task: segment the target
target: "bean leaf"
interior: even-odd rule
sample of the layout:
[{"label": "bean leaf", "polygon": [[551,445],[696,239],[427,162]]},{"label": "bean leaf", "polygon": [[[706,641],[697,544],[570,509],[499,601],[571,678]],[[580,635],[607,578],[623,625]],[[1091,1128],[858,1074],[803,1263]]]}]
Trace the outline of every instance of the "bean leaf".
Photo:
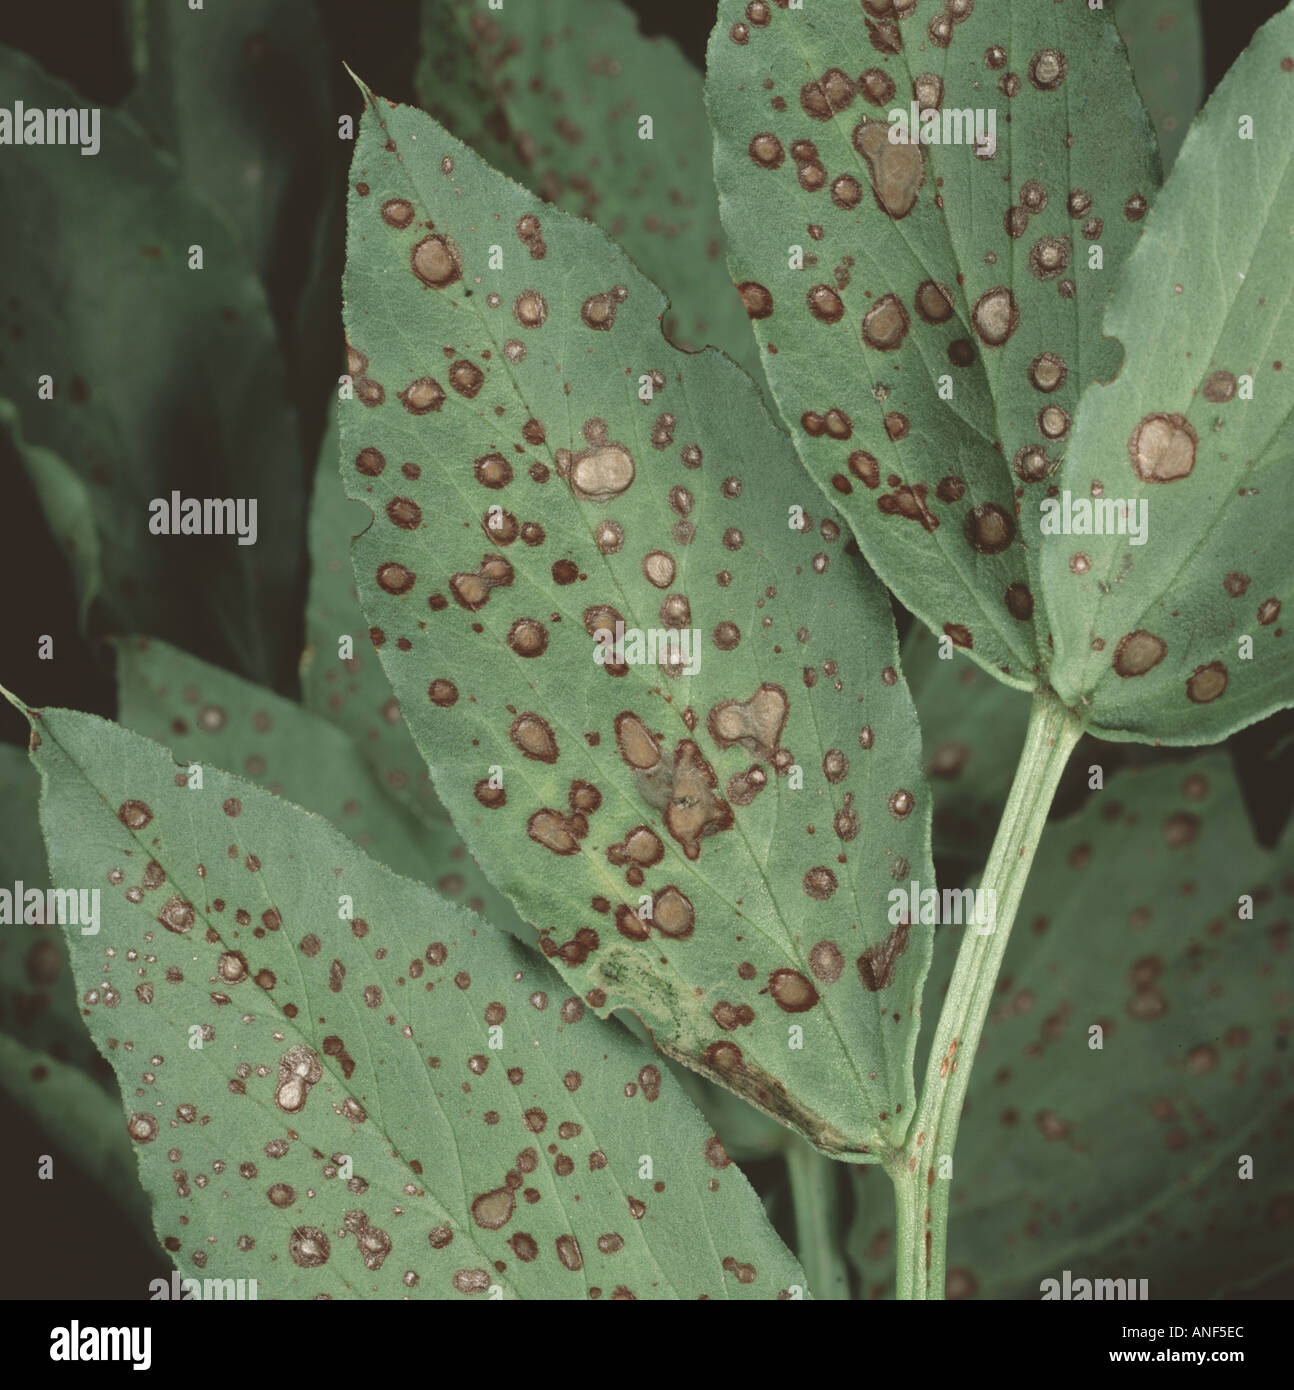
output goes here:
[{"label": "bean leaf", "polygon": [[351,551],[372,639],[437,788],[476,859],[540,932],[542,947],[594,1011],[636,1010],[666,1054],[705,1071],[833,1153],[864,1158],[901,1136],[912,1108],[916,1007],[929,944],[886,922],[886,895],[897,879],[929,877],[928,809],[913,708],[899,673],[893,625],[882,589],[848,552],[839,520],[822,508],[749,379],[719,353],[679,354],[659,332],[664,297],[597,228],[545,206],[417,111],[370,95],[357,140],[350,195],[345,317],[357,397],[341,405],[342,477],[375,518]]},{"label": "bean leaf", "polygon": [[[1117,345],[1101,341],[1101,313],[1159,181],[1153,139],[1110,14],[1081,3],[951,0],[942,11],[907,0],[817,0],[799,10],[722,0],[709,52],[708,105],[715,132],[715,165],[733,272],[762,345],[769,384],[808,471],[848,517],[870,563],[908,609],[1006,683],[1029,689],[1044,681],[1050,652],[1048,617],[1039,599],[1039,503],[1064,452],[1082,386],[1118,369]],[[892,111],[908,121],[912,142],[890,142]],[[936,114],[912,123],[912,107]],[[938,143],[914,138],[937,128]]]},{"label": "bean leaf", "polygon": [[[180,641],[200,630],[208,653],[273,685],[292,680],[294,605],[300,512],[295,423],[284,399],[284,378],[265,298],[223,220],[185,187],[176,168],[129,118],[105,108],[98,112],[100,149],[88,159],[74,146],[13,145],[0,163],[0,259],[24,267],[22,282],[0,308],[6,347],[0,362],[0,395],[17,409],[22,433],[15,443],[43,498],[53,493],[85,523],[87,493],[100,551],[102,625],[118,631],[143,630]],[[244,546],[234,534],[153,534],[153,501],[163,502],[168,526],[173,522],[172,492],[190,499],[201,479],[201,499],[257,499],[256,541]],[[17,53],[0,49],[0,87],[21,94],[29,110],[81,108],[82,98]],[[84,485],[79,498],[71,495],[61,469],[51,476],[49,458],[61,460]]]},{"label": "bean leaf", "polygon": [[440,896],[460,902],[502,924],[524,931],[508,903],[477,869],[440,806],[419,817],[390,795],[346,734],[295,704],[162,643],[133,638],[118,645],[119,720],[124,726],[171,748],[178,768],[213,765],[234,769],[265,788],[325,817],[380,863],[435,888]]},{"label": "bean leaf", "polygon": [[162,746],[92,716],[54,709],[32,712],[34,759],[43,779],[42,817],[54,881],[103,888],[103,924],[97,937],[67,933],[88,1027],[116,1071],[158,1237],[186,1276],[258,1280],[258,1297],[803,1297],[803,1276],[764,1218],[757,1197],[672,1080],[616,1025],[599,1025],[542,961],[468,912],[376,864],[325,822],[230,774],[207,768],[201,791],[177,783],[172,757]]},{"label": "bean leaf", "polygon": [[1088,391],[1078,411],[1073,444],[1055,481],[1065,497],[1119,496],[1147,520],[1147,544],[1132,547],[1121,534],[1058,538],[1043,551],[1042,588],[1053,622],[1055,652],[1049,678],[1066,702],[1086,708],[1094,730],[1109,738],[1196,744],[1216,741],[1294,701],[1294,667],[1280,615],[1294,575],[1287,520],[1294,503],[1294,427],[1291,413],[1293,366],[1281,357],[1294,332],[1294,306],[1288,293],[1294,198],[1294,153],[1287,135],[1294,120],[1294,9],[1288,8],[1258,32],[1193,127],[1110,306],[1104,331],[1121,342],[1127,358],[1116,380]]},{"label": "bean leaf", "polygon": [[[1023,744],[1029,709],[1029,702],[986,675],[978,666],[936,639],[921,624],[914,624],[902,643],[903,669],[916,702],[924,740],[924,762],[933,798],[932,836],[935,854],[980,866],[986,861],[1009,791]],[[950,652],[947,660],[940,657],[941,648]]]},{"label": "bean leaf", "polygon": [[[138,1184],[133,1146],[125,1130],[121,1101],[109,1092],[84,1068],[23,1045],[17,1038],[0,1033],[0,1088],[40,1127],[42,1140],[48,1144],[54,1179],[90,1181],[100,1188],[100,1200],[119,1206],[145,1242],[149,1221],[149,1205]],[[74,1025],[100,1068],[107,1069],[78,1020]],[[7,1142],[15,1149],[27,1139],[9,1132]],[[29,1148],[20,1161],[28,1163]]]},{"label": "bean leaf", "polygon": [[[949,1297],[1038,1298],[1048,1277],[1145,1279],[1151,1299],[1237,1296],[1291,1265],[1289,1225],[1294,1208],[1289,1110],[1288,1005],[1291,830],[1273,852],[1255,845],[1228,757],[1217,755],[1118,776],[1081,813],[1046,829],[1003,966],[1000,991],[985,1030],[959,1134],[949,1228]],[[892,1279],[893,1210],[888,1185],[869,1172],[855,1188],[860,1210],[851,1245],[868,1289],[888,1288]],[[937,934],[934,980],[947,981],[961,932],[951,927]]]},{"label": "bean leaf", "polygon": [[5,834],[0,837],[0,884],[11,894],[18,883],[23,885],[24,896],[0,931],[0,1029],[36,1054],[45,1053],[87,1070],[100,1059],[80,1023],[66,949],[56,924],[25,921],[28,889],[44,894],[51,887],[38,819],[39,780],[24,751],[11,745],[0,745],[0,797],[12,813],[6,817]]},{"label": "bean leaf", "polygon": [[423,0],[422,15],[423,58],[417,76],[424,109],[495,167],[539,192],[546,201],[595,222],[619,241],[649,277],[664,288],[673,301],[665,323],[671,339],[689,348],[717,344],[758,377],[758,353],[739,300],[729,280],[708,151],[697,133],[706,129],[702,76],[667,37],[645,37],[632,10],[620,0],[567,0],[560,6],[518,3],[489,13],[471,0]]},{"label": "bean leaf", "polygon": [[1118,29],[1126,44],[1136,84],[1155,127],[1165,172],[1172,166],[1194,116],[1203,103],[1205,92],[1205,65],[1199,0],[1115,0],[1113,9]]}]

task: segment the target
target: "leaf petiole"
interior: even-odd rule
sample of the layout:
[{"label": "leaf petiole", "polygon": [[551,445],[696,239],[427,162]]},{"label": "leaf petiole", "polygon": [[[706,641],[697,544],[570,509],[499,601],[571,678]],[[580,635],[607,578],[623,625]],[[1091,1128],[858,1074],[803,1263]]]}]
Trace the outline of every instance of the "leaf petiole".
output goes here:
[{"label": "leaf petiole", "polygon": [[1017,772],[979,888],[995,894],[996,911],[989,931],[966,930],[935,1032],[917,1112],[904,1147],[887,1166],[897,1194],[897,1298],[905,1299],[943,1298],[951,1161],[969,1077],[1014,920],[1060,777],[1084,726],[1051,693],[1035,695]]}]

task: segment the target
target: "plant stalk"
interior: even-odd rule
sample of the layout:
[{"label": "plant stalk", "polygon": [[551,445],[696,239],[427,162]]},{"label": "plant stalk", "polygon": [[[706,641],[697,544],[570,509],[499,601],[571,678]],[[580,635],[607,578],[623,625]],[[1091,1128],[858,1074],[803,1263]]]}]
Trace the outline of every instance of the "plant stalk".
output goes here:
[{"label": "plant stalk", "polygon": [[986,931],[967,923],[930,1052],[925,1081],[904,1149],[887,1166],[895,1186],[897,1209],[897,1297],[901,1299],[943,1299],[946,1275],[946,1246],[952,1155],[969,1078],[1012,927],[1060,776],[1084,727],[1053,695],[1037,694],[1034,700],[1020,761],[979,888],[996,894],[994,917]]},{"label": "plant stalk", "polygon": [[795,1221],[797,1254],[815,1300],[849,1300],[848,1272],[845,1262],[840,1184],[844,1176],[836,1162],[821,1155],[806,1141],[795,1139],[785,1151]]}]

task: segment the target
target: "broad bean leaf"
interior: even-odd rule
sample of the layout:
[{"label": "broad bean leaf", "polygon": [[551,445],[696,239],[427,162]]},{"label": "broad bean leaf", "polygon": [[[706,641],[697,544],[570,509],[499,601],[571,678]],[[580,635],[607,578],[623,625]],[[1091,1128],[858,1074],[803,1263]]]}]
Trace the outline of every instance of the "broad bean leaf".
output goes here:
[{"label": "broad bean leaf", "polygon": [[[339,296],[341,203],[326,153],[340,151],[327,81],[329,69],[316,6],[308,0],[244,0],[197,9],[165,0],[138,0],[132,7],[136,84],[124,106],[179,163],[186,183],[226,217],[268,294],[291,382],[306,412],[317,399],[320,377],[340,370]],[[317,424],[306,431],[312,450]]]},{"label": "broad bean leaf", "polygon": [[[297,439],[265,296],[223,220],[186,188],[171,160],[156,150],[133,120],[107,108],[100,110],[100,149],[83,158],[77,145],[12,145],[0,162],[0,261],[23,270],[0,302],[0,398],[16,406],[22,429],[15,443],[47,504],[52,492],[84,515],[84,498],[71,498],[62,469],[50,474],[51,455],[73,470],[90,496],[100,552],[103,625],[112,630],[145,630],[180,642],[200,631],[206,653],[271,685],[290,683],[296,644],[283,638],[293,630],[301,516]],[[150,534],[150,502],[169,502],[175,489],[184,497],[257,499],[257,543],[243,546],[235,535]],[[20,54],[0,49],[0,84],[32,109],[80,109],[81,98]],[[38,398],[41,377],[53,378],[53,399]],[[188,269],[193,247],[202,248],[202,269]],[[77,575],[83,582],[96,571],[86,564]]]},{"label": "broad bean leaf", "polygon": [[0,427],[8,436],[9,446],[26,471],[51,534],[70,569],[77,606],[77,620],[83,630],[87,627],[92,607],[100,592],[102,573],[99,538],[94,513],[94,502],[87,483],[53,450],[24,443],[18,410],[11,401],[0,400]]},{"label": "broad bean leaf", "polygon": [[1105,332],[1123,343],[1125,363],[1113,383],[1088,390],[1078,411],[1072,445],[1055,480],[1062,492],[1081,500],[1107,494],[1125,499],[1148,519],[1148,541],[1135,547],[1123,535],[1060,536],[1043,551],[1041,577],[1056,646],[1049,679],[1068,704],[1084,706],[1094,731],[1110,738],[1192,745],[1215,741],[1294,701],[1294,665],[1281,616],[1294,573],[1288,518],[1294,505],[1294,363],[1283,360],[1294,331],[1294,304],[1289,293],[1294,215],[1294,8],[1288,8],[1262,28],[1196,120],[1105,317]]},{"label": "broad bean leaf", "polygon": [[[325,54],[315,7],[306,0],[243,0],[199,10],[161,0],[144,0],[134,7],[137,82],[125,106],[159,145],[177,157],[187,183],[230,220],[250,263],[272,294],[297,295],[309,261],[301,255],[303,218],[317,210],[326,196],[328,169],[317,158],[321,129],[328,124]],[[275,305],[276,317],[290,319],[294,303]]]},{"label": "broad bean leaf", "polygon": [[[0,927],[0,1030],[33,1052],[88,1070],[100,1060],[81,1023],[64,939],[56,924],[13,921]],[[43,893],[51,886],[38,818],[39,780],[24,750],[8,744],[0,745],[0,796],[9,811],[0,845],[0,886],[12,893],[18,883]]]},{"label": "broad bean leaf", "polygon": [[1115,0],[1112,6],[1120,36],[1124,39],[1138,89],[1157,133],[1163,168],[1167,171],[1175,160],[1188,129],[1205,96],[1205,72],[1200,0]]},{"label": "broad bean leaf", "polygon": [[[89,1179],[143,1231],[149,1224],[149,1205],[138,1183],[133,1146],[125,1128],[121,1102],[83,1068],[32,1048],[6,1033],[0,1033],[0,1087],[38,1124],[52,1148],[53,1178],[54,1183]],[[78,1017],[72,1023],[102,1067],[103,1063]],[[38,1155],[29,1143],[22,1159],[34,1172]],[[6,1144],[12,1148],[27,1143],[27,1137],[6,1133]]]},{"label": "broad bean leaf", "polygon": [[[517,3],[492,12],[470,0],[423,0],[422,55],[417,81],[422,107],[491,164],[536,191],[547,201],[601,225],[672,299],[665,325],[671,339],[688,348],[719,345],[759,379],[758,353],[741,304],[728,278],[709,153],[702,135],[706,128],[702,76],[668,38],[643,36],[633,11],[619,0],[564,0],[563,5]],[[642,117],[651,119],[650,138],[643,138]]]},{"label": "broad bean leaf", "polygon": [[[893,625],[881,586],[849,555],[838,519],[822,509],[750,380],[718,353],[680,354],[660,336],[663,296],[597,228],[543,205],[417,111],[370,96],[357,141],[350,193],[345,315],[358,390],[341,408],[342,478],[375,519],[352,546],[361,603],[407,724],[470,851],[540,933],[542,947],[594,1011],[636,1010],[665,1054],[703,1070],[833,1153],[868,1159],[901,1136],[910,1114],[917,1001],[929,945],[887,922],[887,890],[912,876],[929,880],[928,812],[914,711],[898,670]],[[502,271],[490,270],[491,246],[506,245]],[[609,643],[622,620],[628,646]]]},{"label": "broad bean leaf", "polygon": [[915,700],[924,741],[924,763],[933,799],[932,842],[936,855],[982,865],[987,858],[1015,773],[1029,715],[1029,701],[990,677],[960,652],[940,658],[941,643],[919,622],[911,627],[901,648],[903,670]]},{"label": "broad bean leaf", "polygon": [[[949,1297],[1039,1298],[1046,1278],[1146,1278],[1151,1299],[1238,1296],[1289,1265],[1293,1150],[1289,1121],[1289,914],[1294,886],[1294,833],[1271,852],[1254,845],[1229,759],[1217,753],[1183,764],[1120,774],[1076,816],[1047,826],[1003,966],[1000,994],[983,1035],[959,1134],[949,1227]],[[868,1287],[887,1287],[891,1278],[893,1214],[886,1185],[868,1175],[855,1189],[861,1203],[852,1246]],[[956,928],[938,933],[933,979],[946,983],[958,944]],[[1093,1025],[1103,1029],[1099,1051],[1089,1044]],[[1243,1156],[1252,1158],[1252,1177],[1242,1173]]]},{"label": "broad bean leaf", "polygon": [[300,664],[302,700],[307,709],[345,731],[388,793],[408,806],[414,813],[433,820],[442,814],[428,773],[402,719],[399,706],[368,638],[368,625],[358,599],[349,553],[351,540],[370,524],[368,509],[347,497],[339,476],[338,418],[335,403],[329,412],[319,454],[308,519],[309,582],[306,615],[306,648]]},{"label": "broad bean leaf", "polygon": [[98,937],[68,936],[88,1029],[115,1068],[157,1236],[186,1276],[257,1279],[259,1297],[516,1297],[571,1298],[794,1297],[804,1278],[765,1220],[757,1198],[681,1091],[619,1027],[599,1025],[544,963],[470,913],[378,865],[323,820],[213,767],[200,791],[177,784],[172,756],[159,745],[92,716],[51,709],[32,712],[34,759],[44,781],[42,819],[55,880],[104,885],[104,926]]},{"label": "broad bean leaf", "polygon": [[346,734],[295,704],[165,644],[132,638],[118,646],[119,719],[122,725],[171,748],[178,767],[209,764],[232,769],[269,790],[323,816],[379,862],[435,888],[439,896],[459,902],[503,925],[523,931],[506,899],[490,885],[465,850],[443,810],[419,818],[388,794]]},{"label": "broad bean leaf", "polygon": [[[817,0],[799,9],[722,0],[709,51],[708,106],[715,133],[715,167],[733,271],[760,340],[771,389],[807,469],[848,518],[874,569],[909,609],[1005,683],[1030,689],[1044,681],[1050,652],[1048,615],[1039,597],[1040,502],[1068,445],[1072,416],[1083,386],[1118,370],[1118,346],[1101,340],[1101,310],[1136,240],[1159,179],[1153,138],[1110,13],[1089,10],[1084,0],[951,1],[943,10],[903,0]],[[937,112],[940,143],[890,143],[889,116],[915,106]]]}]

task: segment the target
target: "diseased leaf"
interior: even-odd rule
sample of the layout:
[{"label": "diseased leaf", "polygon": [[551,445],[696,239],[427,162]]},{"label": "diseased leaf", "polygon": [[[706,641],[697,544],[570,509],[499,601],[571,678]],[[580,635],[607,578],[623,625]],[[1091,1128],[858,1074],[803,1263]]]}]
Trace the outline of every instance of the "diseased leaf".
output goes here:
[{"label": "diseased leaf", "polygon": [[[738,1163],[774,1157],[799,1141],[794,1134],[724,1088],[682,1065],[670,1063],[673,1074],[691,1101],[705,1116],[729,1155]],[[831,1161],[823,1157],[824,1164]]]},{"label": "diseased leaf", "polygon": [[1281,618],[1294,570],[1287,528],[1294,497],[1291,377],[1281,356],[1294,331],[1294,305],[1290,297],[1290,228],[1294,215],[1294,10],[1289,7],[1260,30],[1200,115],[1154,208],[1106,317],[1105,332],[1121,342],[1127,356],[1116,381],[1087,391],[1077,414],[1074,441],[1055,480],[1063,495],[1122,498],[1146,524],[1147,542],[1135,547],[1122,535],[1060,536],[1044,550],[1041,582],[1056,644],[1049,678],[1063,699],[1086,708],[1093,729],[1104,737],[1186,744],[1212,743],[1294,701],[1294,669]]},{"label": "diseased leaf", "polygon": [[[140,1185],[120,1099],[112,1095],[82,1067],[27,1046],[7,1033],[0,1033],[0,1090],[8,1094],[41,1128],[57,1146],[52,1153],[55,1181],[89,1178],[98,1185],[105,1199],[121,1207],[141,1232],[149,1226],[149,1206]],[[88,1048],[91,1042],[79,1020],[73,1024]],[[7,1143],[17,1143],[17,1136],[8,1133]],[[90,1046],[96,1063],[103,1062]],[[70,971],[65,978],[70,990]]]},{"label": "diseased leaf", "polygon": [[100,937],[68,936],[90,1030],[117,1070],[158,1237],[186,1276],[258,1279],[258,1297],[459,1297],[498,1288],[504,1298],[776,1298],[803,1284],[803,1275],[766,1223],[755,1195],[672,1080],[618,1026],[597,1024],[542,961],[467,912],[377,865],[325,822],[213,767],[199,791],[176,785],[172,757],[160,746],[92,716],[47,709],[32,715],[44,788],[41,814],[56,880],[107,883]]},{"label": "diseased leaf", "polygon": [[920,624],[914,624],[903,642],[901,651],[904,674],[916,703],[924,742],[924,763],[933,798],[932,840],[935,854],[981,865],[986,862],[1023,746],[1030,703],[986,674],[963,655],[940,659],[940,642]]},{"label": "diseased leaf", "polygon": [[[748,378],[719,354],[681,355],[659,336],[662,296],[598,229],[544,206],[418,112],[371,96],[357,139],[349,216],[346,327],[356,373],[374,384],[341,410],[342,471],[349,494],[368,503],[375,520],[352,546],[360,597],[406,721],[470,850],[540,932],[542,947],[594,1011],[635,1010],[666,1054],[706,1072],[833,1153],[857,1157],[900,1139],[914,1100],[910,1066],[924,954],[884,917],[886,894],[896,880],[929,876],[928,806],[919,765],[919,739],[883,591],[846,551],[838,520],[813,506],[812,490]],[[654,651],[610,645],[620,620]],[[504,271],[489,270],[490,244],[509,245]],[[543,241],[543,257],[516,256],[516,245]]]},{"label": "diseased leaf", "polygon": [[[1147,1278],[1150,1299],[1238,1296],[1291,1263],[1289,1227],[1292,1209],[1288,1038],[1289,925],[1294,839],[1289,830],[1275,852],[1255,846],[1228,758],[1220,753],[1186,763],[1120,774],[1076,816],[1047,827],[1004,961],[999,995],[984,1032],[959,1133],[950,1219],[948,1297],[1039,1298],[1043,1278]],[[891,1285],[893,1218],[887,1185],[865,1174],[851,1246],[869,1287]],[[940,930],[933,977],[946,985],[961,930]],[[1253,898],[1252,920],[1238,917],[1244,894]],[[1092,1026],[1103,1029],[1100,1050],[1091,1047]],[[1252,1177],[1241,1173],[1243,1155],[1252,1158]]]},{"label": "diseased leaf", "polygon": [[[1047,679],[1048,617],[1037,597],[1041,552],[1037,505],[1066,449],[1072,413],[1085,383],[1114,374],[1118,346],[1100,341],[1102,307],[1134,243],[1158,180],[1153,139],[1110,14],[1074,0],[1061,5],[1024,0],[925,6],[820,0],[797,11],[762,5],[748,18],[742,0],[722,0],[709,52],[708,105],[715,132],[715,166],[732,266],[760,340],[771,388],[808,471],[848,517],[871,564],[906,606],[1005,683],[1030,689]],[[913,106],[938,111],[940,143],[889,143],[888,116]]]},{"label": "diseased leaf", "polygon": [[[25,923],[26,891],[33,889],[44,895],[51,886],[38,821],[39,779],[23,750],[6,744],[0,746],[0,800],[10,810],[0,842],[0,888],[11,894],[20,883],[25,897],[12,911],[11,921],[0,927],[0,1029],[33,1052],[88,1070],[100,1061],[81,1023],[63,935],[54,923]],[[46,914],[48,899],[42,900],[42,916]]]},{"label": "diseased leaf", "polygon": [[420,817],[390,797],[346,734],[296,705],[162,643],[133,638],[118,646],[119,719],[122,725],[171,748],[178,770],[195,764],[232,768],[268,790],[323,816],[380,863],[435,888],[442,897],[462,903],[521,934],[523,929],[510,905],[476,867],[440,806]]},{"label": "diseased leaf", "polygon": [[335,404],[330,408],[320,450],[309,512],[310,577],[306,613],[306,649],[300,664],[302,699],[307,709],[345,731],[386,791],[419,815],[435,819],[441,811],[427,770],[409,734],[369,636],[367,623],[359,603],[349,554],[351,540],[371,523],[368,509],[348,498],[339,476],[338,416]]},{"label": "diseased leaf", "polygon": [[[402,807],[401,823],[412,827],[423,857],[437,866],[434,878],[392,862],[392,866],[436,887],[442,896],[463,900],[494,924],[533,946],[536,932],[479,870],[435,793],[424,764],[404,724],[399,705],[373,648],[357,595],[349,554],[351,538],[369,524],[368,509],[346,497],[339,475],[336,407],[330,410],[319,459],[309,517],[310,582],[306,612],[307,648],[301,664],[302,693],[305,706],[349,736],[348,763],[358,758],[367,765],[368,781],[380,787],[382,802],[393,800]],[[349,640],[351,656],[341,657],[344,640]],[[309,807],[307,798],[293,794],[293,799]],[[381,861],[383,852],[365,846]]]},{"label": "diseased leaf", "polygon": [[[525,2],[489,12],[471,0],[423,0],[422,15],[423,56],[417,78],[422,106],[492,165],[537,191],[547,202],[597,222],[672,299],[665,323],[670,337],[685,347],[720,346],[759,379],[758,351],[727,272],[708,149],[699,134],[706,129],[702,76],[668,38],[643,36],[634,13],[619,0],[565,0],[561,6]],[[511,240],[504,255],[525,257],[528,251]],[[644,139],[643,117],[652,123]]]},{"label": "diseased leaf", "polygon": [[1112,6],[1119,32],[1126,43],[1136,84],[1155,127],[1165,172],[1172,166],[1192,120],[1205,98],[1205,69],[1199,0],[1113,0]]},{"label": "diseased leaf", "polygon": [[[186,189],[172,161],[155,150],[135,122],[106,108],[100,112],[100,149],[85,159],[76,147],[13,145],[0,163],[0,259],[23,270],[21,281],[0,307],[5,350],[0,361],[0,396],[17,408],[23,434],[14,440],[43,498],[70,499],[62,471],[50,474],[51,455],[70,466],[91,497],[102,566],[103,628],[144,631],[181,641],[200,631],[207,653],[270,684],[290,684],[296,643],[284,637],[293,631],[300,517],[297,440],[265,297],[221,219]],[[257,499],[256,544],[242,545],[236,535],[151,534],[150,502],[192,496],[200,487],[202,498]],[[33,108],[79,109],[82,99],[18,53],[0,49],[0,84]],[[37,398],[41,377],[52,377],[53,399]],[[202,270],[187,268],[196,247],[201,247]]]}]

